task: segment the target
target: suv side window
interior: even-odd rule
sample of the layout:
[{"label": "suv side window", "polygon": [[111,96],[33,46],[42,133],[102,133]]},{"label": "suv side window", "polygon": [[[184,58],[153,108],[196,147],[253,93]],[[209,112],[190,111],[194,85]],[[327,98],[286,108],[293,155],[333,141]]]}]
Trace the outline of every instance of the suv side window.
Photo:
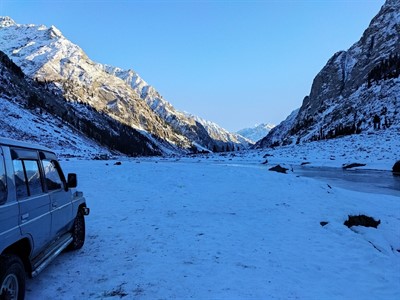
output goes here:
[{"label": "suv side window", "polygon": [[37,160],[13,160],[14,167],[15,181],[16,185],[17,199],[25,197],[39,194],[43,193],[43,189],[41,179],[38,162]]},{"label": "suv side window", "polygon": [[14,171],[16,190],[18,200],[19,199],[28,196],[28,191],[25,178],[25,174],[22,160],[15,160],[13,161],[14,167]]},{"label": "suv side window", "polygon": [[1,147],[0,149],[0,205],[5,203],[7,199],[7,194],[6,177],[4,165],[4,159],[3,157]]},{"label": "suv side window", "polygon": [[47,188],[49,191],[61,189],[63,187],[63,183],[61,179],[57,165],[55,161],[43,160],[42,161],[43,165],[45,174]]}]

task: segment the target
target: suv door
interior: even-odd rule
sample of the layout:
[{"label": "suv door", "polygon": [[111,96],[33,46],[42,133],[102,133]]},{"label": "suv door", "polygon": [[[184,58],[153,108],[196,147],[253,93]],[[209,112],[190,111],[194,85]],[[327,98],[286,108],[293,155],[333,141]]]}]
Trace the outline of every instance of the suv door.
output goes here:
[{"label": "suv door", "polygon": [[20,211],[20,226],[22,234],[31,238],[33,247],[32,256],[35,256],[41,252],[50,241],[51,218],[50,205],[50,199],[48,194],[44,192],[43,183],[43,177],[37,151],[33,150],[19,149],[12,149],[11,153],[13,161],[15,189],[16,197],[19,203]]},{"label": "suv door", "polygon": [[51,153],[40,152],[40,156],[42,159],[43,168],[45,176],[45,184],[50,197],[52,218],[52,228],[51,235],[54,237],[61,235],[69,230],[74,218],[73,214],[72,201],[71,203],[72,198],[71,191],[67,187],[66,181],[63,173],[55,155]]},{"label": "suv door", "polygon": [[[8,197],[8,185],[5,169],[3,150],[0,145],[0,253],[7,247],[11,244],[17,240],[20,235],[19,222],[19,210],[18,203],[14,197]],[[9,150],[6,147],[5,150]]]}]

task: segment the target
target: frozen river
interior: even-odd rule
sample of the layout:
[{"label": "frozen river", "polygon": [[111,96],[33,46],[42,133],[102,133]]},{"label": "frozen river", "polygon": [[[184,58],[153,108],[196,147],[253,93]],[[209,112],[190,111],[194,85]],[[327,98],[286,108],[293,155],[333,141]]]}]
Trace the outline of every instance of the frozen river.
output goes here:
[{"label": "frozen river", "polygon": [[388,171],[362,169],[346,170],[340,168],[322,167],[296,166],[298,167],[294,167],[294,173],[303,176],[326,181],[326,182],[339,187],[357,191],[379,194],[386,194],[400,197],[400,176],[393,176],[392,172]]}]

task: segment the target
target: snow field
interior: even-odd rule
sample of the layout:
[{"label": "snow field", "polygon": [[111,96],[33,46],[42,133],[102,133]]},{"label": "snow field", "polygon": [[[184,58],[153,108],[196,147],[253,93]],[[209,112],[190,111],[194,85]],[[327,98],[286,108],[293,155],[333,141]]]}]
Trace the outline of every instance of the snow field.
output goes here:
[{"label": "snow field", "polygon": [[380,130],[347,136],[334,139],[324,140],[295,145],[295,144],[273,148],[268,148],[230,153],[217,154],[210,157],[206,160],[226,162],[235,161],[239,163],[252,164],[258,165],[267,160],[269,165],[284,164],[288,167],[294,166],[298,166],[307,161],[311,167],[331,167],[342,168],[342,164],[361,163],[366,163],[364,169],[385,170],[392,170],[394,163],[400,159],[400,128],[392,128],[392,130]]},{"label": "snow field", "polygon": [[[28,281],[27,299],[104,299],[125,297],[129,299],[280,299],[296,298],[305,299],[395,299],[400,293],[400,205],[399,197],[359,193],[328,186],[326,183],[293,175],[268,172],[266,168],[230,163],[218,163],[195,159],[182,161],[147,159],[143,160],[123,160],[121,166],[113,165],[114,161],[63,161],[64,172],[78,172],[79,190],[83,190],[92,213],[87,218],[87,238],[85,246],[77,252],[64,253],[36,278]],[[343,225],[349,214],[365,214],[382,221],[378,228],[354,227],[350,229]],[[325,227],[320,226],[321,221],[330,222]]]}]

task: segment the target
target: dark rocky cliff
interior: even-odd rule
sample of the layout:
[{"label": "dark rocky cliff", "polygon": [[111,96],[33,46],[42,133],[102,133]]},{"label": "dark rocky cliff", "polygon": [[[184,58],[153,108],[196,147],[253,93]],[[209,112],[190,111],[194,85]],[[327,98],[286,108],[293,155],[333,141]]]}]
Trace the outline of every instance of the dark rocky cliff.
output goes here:
[{"label": "dark rocky cliff", "polygon": [[266,137],[257,143],[256,147],[265,147],[318,140],[379,129],[398,130],[400,123],[400,85],[398,67],[400,60],[400,1],[394,0],[387,0],[377,15],[371,22],[359,41],[346,51],[336,52],[314,79],[309,96],[305,97],[299,111],[290,126],[279,126]]}]

